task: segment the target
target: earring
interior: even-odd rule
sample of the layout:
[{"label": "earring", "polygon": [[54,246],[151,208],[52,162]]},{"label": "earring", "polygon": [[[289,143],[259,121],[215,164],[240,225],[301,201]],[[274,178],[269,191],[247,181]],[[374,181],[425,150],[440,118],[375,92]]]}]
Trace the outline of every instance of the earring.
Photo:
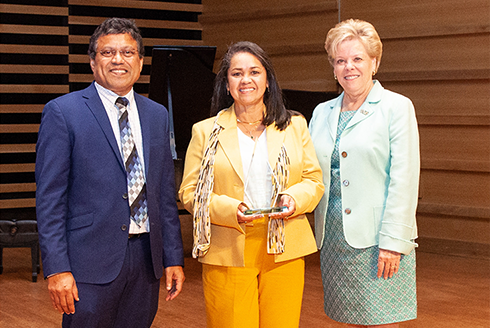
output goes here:
[{"label": "earring", "polygon": [[334,78],[337,82],[337,77],[335,73],[334,74]]},{"label": "earring", "polygon": [[270,92],[269,86],[267,86],[267,92]]},{"label": "earring", "polygon": [[227,89],[227,95],[230,95],[229,89]]},{"label": "earring", "polygon": [[372,75],[374,76],[376,74],[376,70],[373,70]]}]

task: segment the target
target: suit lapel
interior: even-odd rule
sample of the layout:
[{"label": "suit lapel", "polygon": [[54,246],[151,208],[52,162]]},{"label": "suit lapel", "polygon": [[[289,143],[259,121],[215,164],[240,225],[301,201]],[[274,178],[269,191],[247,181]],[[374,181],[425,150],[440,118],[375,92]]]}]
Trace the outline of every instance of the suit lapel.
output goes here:
[{"label": "suit lapel", "polygon": [[140,121],[142,138],[143,148],[143,152],[145,168],[145,172],[148,172],[150,153],[151,129],[147,128],[151,125],[150,119],[151,121],[151,115],[149,115],[149,112],[144,105],[144,103],[140,101],[140,95],[134,92],[134,96],[138,111]]},{"label": "suit lapel", "polygon": [[90,111],[92,112],[104,134],[112,149],[118,161],[123,169],[125,169],[124,165],[118,145],[110,122],[102,102],[99,96],[95,87],[94,82],[84,92],[83,96],[86,100],[85,102]]},{"label": "suit lapel", "polygon": [[354,115],[347,125],[345,129],[346,130],[350,128],[369,117],[370,116],[374,113],[374,109],[369,103],[365,102],[364,102]]},{"label": "suit lapel", "polygon": [[286,134],[286,130],[281,131],[276,128],[274,123],[267,127],[266,131],[267,135],[266,134],[267,140],[267,150],[269,154],[269,162],[272,169],[274,169],[280,152],[285,140]]},{"label": "suit lapel", "polygon": [[371,116],[374,112],[378,103],[381,99],[383,88],[378,81],[374,81],[373,87],[364,102],[355,114],[353,118],[350,120],[345,129],[347,130],[355,125]]},{"label": "suit lapel", "polygon": [[338,98],[336,102],[330,107],[330,112],[328,113],[326,126],[328,127],[328,131],[331,138],[335,143],[337,132],[337,130],[341,106],[343,98],[343,93],[342,96]]},{"label": "suit lapel", "polygon": [[218,124],[224,128],[220,133],[218,137],[219,144],[222,148],[225,155],[228,159],[231,165],[244,184],[243,168],[239,146],[236,118],[234,110],[234,104],[228,109],[222,113],[218,119]]}]

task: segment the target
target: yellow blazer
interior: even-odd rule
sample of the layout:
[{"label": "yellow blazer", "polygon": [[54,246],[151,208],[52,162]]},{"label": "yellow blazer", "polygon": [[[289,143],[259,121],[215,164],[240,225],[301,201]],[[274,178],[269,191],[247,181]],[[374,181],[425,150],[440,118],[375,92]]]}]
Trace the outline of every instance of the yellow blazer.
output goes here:
[{"label": "yellow blazer", "polygon": [[[289,181],[286,190],[280,193],[290,195],[296,202],[296,211],[289,219],[285,220],[285,253],[275,255],[275,261],[279,262],[297,258],[313,253],[317,250],[312,230],[305,214],[314,210],[323,195],[324,188],[322,180],[322,174],[308,130],[306,120],[301,116],[292,116],[292,123],[283,131],[279,131],[273,124],[266,128],[270,166],[274,168],[282,145],[285,145],[290,161]],[[218,122],[224,129],[220,132],[214,167],[214,186],[210,201],[211,241],[208,254],[198,259],[203,263],[226,266],[244,266],[245,224],[238,224],[236,214],[238,206],[244,199],[244,176],[239,146],[236,116],[233,105],[220,115]],[[202,160],[215,119],[214,117],[196,123],[193,127],[191,140],[186,155],[183,179],[179,192],[180,199],[187,210],[193,213],[193,199]]]}]

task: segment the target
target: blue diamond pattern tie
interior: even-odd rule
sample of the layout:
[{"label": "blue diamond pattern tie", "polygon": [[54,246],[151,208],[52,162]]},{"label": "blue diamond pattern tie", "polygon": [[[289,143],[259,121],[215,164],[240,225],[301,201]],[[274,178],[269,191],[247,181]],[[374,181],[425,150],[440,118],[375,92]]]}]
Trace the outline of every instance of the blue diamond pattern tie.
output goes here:
[{"label": "blue diamond pattern tie", "polygon": [[116,101],[116,105],[119,109],[119,121],[121,144],[124,161],[127,174],[128,193],[128,197],[131,213],[131,218],[139,227],[146,221],[147,217],[146,183],[132,134],[130,124],[128,118],[127,106],[129,102],[125,97],[118,97]]}]

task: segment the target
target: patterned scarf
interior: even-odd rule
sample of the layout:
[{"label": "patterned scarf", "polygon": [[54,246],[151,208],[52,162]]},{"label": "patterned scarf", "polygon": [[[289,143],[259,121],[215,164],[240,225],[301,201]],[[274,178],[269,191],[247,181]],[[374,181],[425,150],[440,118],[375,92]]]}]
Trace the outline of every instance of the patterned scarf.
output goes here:
[{"label": "patterned scarf", "polygon": [[209,203],[214,184],[214,163],[218,142],[218,136],[223,128],[217,122],[218,118],[223,111],[222,111],[217,114],[212,131],[209,137],[208,144],[203,157],[194,197],[193,230],[193,245],[192,256],[196,258],[205,256],[210,247],[211,231],[209,212]]},{"label": "patterned scarf", "polygon": [[[211,236],[211,224],[209,214],[209,205],[210,199],[214,185],[214,163],[218,142],[218,135],[224,128],[217,123],[218,118],[223,111],[220,111],[216,117],[213,128],[208,139],[208,144],[203,157],[194,196],[193,227],[193,245],[192,256],[196,258],[205,256],[209,249]],[[271,207],[276,203],[279,193],[286,189],[289,176],[289,167],[290,161],[285,148],[283,144],[274,170],[272,176],[272,184],[273,190],[271,200]],[[285,244],[285,227],[283,219],[269,219],[268,226],[267,251],[270,254],[279,254],[284,252]]]},{"label": "patterned scarf", "polygon": [[[275,206],[280,193],[286,189],[289,177],[289,169],[290,161],[285,147],[283,144],[276,163],[276,167],[273,172],[272,177],[272,186],[273,190],[271,198],[271,206]],[[267,252],[270,254],[280,254],[284,252],[285,248],[285,228],[284,219],[269,219],[268,225],[268,229]]]}]

